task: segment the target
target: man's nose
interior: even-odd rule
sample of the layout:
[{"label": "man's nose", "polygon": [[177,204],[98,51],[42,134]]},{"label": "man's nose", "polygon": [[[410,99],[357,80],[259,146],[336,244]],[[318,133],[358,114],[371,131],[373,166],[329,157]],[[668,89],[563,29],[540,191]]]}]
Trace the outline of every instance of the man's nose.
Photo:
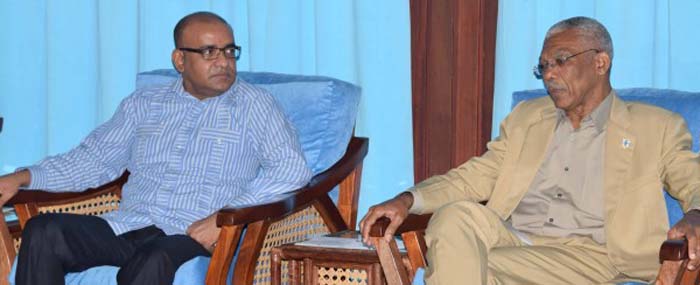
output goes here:
[{"label": "man's nose", "polygon": [[550,66],[552,65],[548,66],[542,70],[542,80],[545,81],[552,80],[550,79],[556,78],[556,74],[555,70],[556,66]]},{"label": "man's nose", "polygon": [[215,58],[213,60],[215,65],[225,67],[231,64],[231,59],[227,58],[224,53],[225,52],[219,52]]}]

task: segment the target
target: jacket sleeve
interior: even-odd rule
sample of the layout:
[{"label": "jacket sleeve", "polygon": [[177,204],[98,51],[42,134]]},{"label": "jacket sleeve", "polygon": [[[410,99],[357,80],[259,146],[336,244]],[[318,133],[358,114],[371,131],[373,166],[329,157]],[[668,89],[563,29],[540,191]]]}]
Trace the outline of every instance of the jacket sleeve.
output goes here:
[{"label": "jacket sleeve", "polygon": [[685,122],[680,116],[673,114],[666,122],[664,130],[664,139],[662,153],[662,162],[660,166],[660,173],[666,189],[671,195],[681,201],[683,208],[686,212],[691,209],[700,209],[700,159],[697,153],[692,152],[691,148],[692,142],[692,138],[688,130]]},{"label": "jacket sleeve", "polygon": [[513,111],[500,125],[500,132],[499,136],[487,144],[487,151],[481,156],[472,158],[466,162],[442,175],[433,176],[417,184],[408,191],[414,195],[414,203],[410,210],[411,213],[418,214],[431,213],[442,206],[452,202],[460,200],[483,201],[488,200],[494,188],[496,181],[502,170],[502,165],[509,145],[509,134],[514,115],[520,112],[523,104],[519,104]]}]

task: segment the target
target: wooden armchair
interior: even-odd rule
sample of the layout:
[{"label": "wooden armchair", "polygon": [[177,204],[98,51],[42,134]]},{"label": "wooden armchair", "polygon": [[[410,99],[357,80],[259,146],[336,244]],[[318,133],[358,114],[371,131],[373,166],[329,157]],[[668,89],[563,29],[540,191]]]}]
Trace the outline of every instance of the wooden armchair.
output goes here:
[{"label": "wooden armchair", "polygon": [[[269,283],[270,271],[269,249],[277,245],[302,240],[309,235],[329,233],[355,228],[362,167],[362,162],[368,151],[368,138],[353,137],[350,142],[343,157],[329,169],[315,176],[307,186],[294,192],[284,200],[242,208],[226,208],[219,211],[216,224],[222,229],[206,275],[206,284],[225,284],[235,253],[238,248],[232,284]],[[118,208],[121,188],[128,178],[128,173],[118,179],[98,188],[79,193],[51,193],[39,191],[21,191],[6,204],[15,207],[20,224],[5,224],[4,215],[0,213],[0,272],[2,276],[0,284],[7,284],[7,277],[21,241],[21,230],[30,217],[44,213],[76,213],[92,215],[98,215]],[[341,186],[337,207],[328,194],[337,185]],[[246,232],[242,234],[244,227]]]},{"label": "wooden armchair", "polygon": [[[424,237],[426,228],[431,215],[409,215],[396,232],[397,235],[401,235],[410,261],[410,268],[402,264],[398,249],[395,241],[387,242],[382,238],[390,222],[389,218],[381,218],[370,228],[370,236],[373,240],[388,284],[392,285],[396,284],[407,285],[412,283],[417,269],[428,265],[425,256],[427,249]],[[669,278],[669,282],[662,284],[687,285],[700,284],[700,269],[693,271],[686,270],[685,266],[689,260],[687,240],[667,240],[662,245],[659,252],[659,260],[662,265],[660,273],[664,271]]]}]

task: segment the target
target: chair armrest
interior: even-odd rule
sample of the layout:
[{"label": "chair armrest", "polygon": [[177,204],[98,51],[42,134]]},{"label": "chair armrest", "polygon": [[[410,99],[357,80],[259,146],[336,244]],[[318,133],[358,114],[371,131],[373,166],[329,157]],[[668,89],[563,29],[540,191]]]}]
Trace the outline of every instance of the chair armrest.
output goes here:
[{"label": "chair armrest", "polygon": [[[395,234],[397,235],[409,232],[420,231],[425,230],[432,215],[433,214],[428,214],[420,215],[410,214],[398,228]],[[382,217],[375,222],[375,224],[370,227],[369,235],[372,237],[383,237],[390,222],[390,218]]]},{"label": "chair armrest", "polygon": [[688,270],[686,266],[689,261],[687,240],[683,239],[684,240],[666,240],[662,245],[659,252],[659,260],[661,264],[657,279],[657,284],[677,284],[681,285],[700,284],[700,270]]},{"label": "chair armrest", "polygon": [[660,249],[659,255],[660,263],[663,263],[663,261],[677,261],[681,260],[688,259],[688,247],[687,240],[683,239],[684,240],[665,240]]},{"label": "chair armrest", "polygon": [[35,203],[40,205],[49,204],[54,205],[59,204],[70,203],[87,199],[111,192],[116,192],[117,195],[121,195],[120,191],[122,185],[127,181],[129,174],[127,170],[123,175],[113,181],[96,188],[92,188],[81,192],[48,192],[38,189],[33,189],[21,190],[4,205],[7,206],[20,204]]},{"label": "chair armrest", "polygon": [[[368,138],[352,137],[344,156],[329,169],[313,177],[307,186],[285,194],[283,199],[271,202],[233,208],[224,208],[218,211],[217,218],[217,226],[222,229],[208,271],[206,284],[224,284],[227,273],[234,253],[238,246],[239,251],[234,272],[236,283],[247,284],[252,283],[258,258],[263,254],[263,247],[265,243],[265,238],[271,225],[286,218],[311,206],[318,212],[331,233],[348,229],[346,222],[327,194],[336,186],[345,183],[359,173],[364,158],[368,150]],[[238,245],[241,238],[241,231],[245,227],[247,232]]]},{"label": "chair armrest", "polygon": [[305,208],[318,199],[324,199],[325,195],[329,192],[361,164],[368,151],[368,139],[364,138],[353,138],[350,143],[344,156],[329,169],[313,177],[307,186],[297,190],[288,193],[289,196],[281,200],[272,202],[248,206],[249,207],[225,208],[219,210],[217,217],[217,226],[236,225],[243,225],[265,219],[272,219],[286,216]]}]

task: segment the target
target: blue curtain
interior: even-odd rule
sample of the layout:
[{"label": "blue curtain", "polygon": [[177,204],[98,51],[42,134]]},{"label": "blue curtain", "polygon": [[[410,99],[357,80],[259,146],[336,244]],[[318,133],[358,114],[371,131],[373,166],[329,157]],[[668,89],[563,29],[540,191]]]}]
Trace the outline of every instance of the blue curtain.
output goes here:
[{"label": "blue curtain", "polygon": [[232,24],[237,43],[243,46],[243,55],[237,66],[242,70],[331,76],[362,86],[363,94],[356,130],[357,135],[371,137],[370,153],[365,161],[360,209],[361,216],[370,205],[381,201],[413,184],[410,78],[410,33],[408,0],[381,1],[363,0],[326,1],[322,0],[259,0],[213,1],[130,0],[108,1],[78,0],[9,0],[0,2],[0,36],[3,40],[0,48],[0,116],[5,117],[5,127],[0,136],[0,174],[13,171],[16,167],[31,164],[47,155],[61,153],[73,147],[96,126],[110,117],[120,101],[133,90],[136,73],[161,68],[171,68],[170,54],[173,47],[172,28],[183,15],[204,9],[217,13]]},{"label": "blue curtain", "polygon": [[518,90],[542,88],[542,83],[533,77],[532,68],[538,60],[545,33],[549,27],[560,20],[574,16],[588,16],[598,20],[607,27],[613,40],[614,52],[611,80],[614,88],[641,87],[667,88],[691,91],[700,91],[700,53],[697,48],[700,44],[700,27],[697,22],[700,17],[700,0],[606,0],[584,1],[536,0],[500,0],[499,7],[497,33],[494,97],[493,136],[498,135],[498,126],[511,109],[511,93]]}]

